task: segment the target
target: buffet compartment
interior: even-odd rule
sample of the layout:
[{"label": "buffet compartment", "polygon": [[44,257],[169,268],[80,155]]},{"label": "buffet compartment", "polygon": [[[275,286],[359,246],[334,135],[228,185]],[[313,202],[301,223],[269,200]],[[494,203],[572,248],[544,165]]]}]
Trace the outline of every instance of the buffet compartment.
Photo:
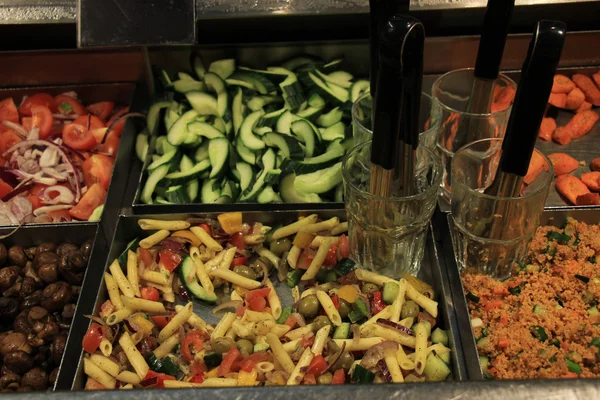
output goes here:
[{"label": "buffet compartment", "polygon": [[[20,309],[30,310],[34,307],[41,306],[47,311],[58,317],[53,321],[59,324],[70,324],[69,328],[63,325],[56,335],[46,336],[43,329],[50,329],[50,325],[45,326],[39,333],[28,333],[28,342],[34,350],[30,355],[44,358],[35,361],[33,368],[45,368],[48,378],[54,368],[59,368],[56,382],[69,366],[69,359],[66,355],[66,349],[60,357],[60,351],[54,345],[56,336],[68,335],[64,343],[68,343],[68,336],[77,330],[78,318],[75,306],[79,307],[91,300],[82,294],[83,282],[93,273],[95,261],[106,252],[104,237],[98,224],[82,222],[84,223],[68,223],[53,225],[32,224],[24,226],[13,232],[13,227],[0,227],[0,235],[11,235],[0,241],[8,249],[15,245],[22,246],[25,250],[24,255],[19,256],[16,250],[6,263],[2,265],[2,269],[31,259],[31,266],[22,268],[21,277],[15,281],[15,285],[20,284],[18,293],[9,293],[11,289],[5,290],[3,300],[14,299],[18,301]],[[77,270],[72,269],[76,262],[75,255],[68,259],[58,256],[52,259],[57,264],[48,268],[39,260],[27,256],[27,249],[38,246],[43,243],[50,243],[54,244],[67,243],[80,247],[86,241],[90,252],[84,271],[80,266]],[[41,280],[34,285],[36,291],[54,285],[52,290],[57,289],[51,297],[43,297],[41,301],[35,299],[35,293],[26,296],[22,295],[30,290],[30,283],[35,282],[35,277]],[[19,317],[7,320],[5,315],[0,322],[0,333],[14,329],[16,323],[20,324],[20,331],[27,328]],[[29,386],[33,383],[42,384],[38,374],[38,381],[30,379],[17,384]],[[64,293],[73,293],[78,299],[65,300]],[[29,317],[34,318],[28,313],[26,323],[30,324]],[[7,302],[3,306],[3,312],[7,311]],[[79,286],[79,291],[73,291],[74,286]],[[63,302],[72,305],[64,308]],[[24,376],[23,371],[18,371],[20,376]],[[23,308],[25,303],[30,303],[27,307]],[[50,390],[54,387],[48,383]],[[43,352],[37,349],[48,349]],[[52,262],[48,258],[45,262]],[[31,267],[32,271],[26,272]],[[23,261],[17,260],[23,257]],[[35,311],[41,311],[39,307]],[[24,368],[22,364],[19,368]]]},{"label": "buffet compartment", "polygon": [[[467,376],[463,360],[452,297],[449,286],[440,265],[436,247],[431,234],[428,239],[425,255],[419,277],[431,285],[438,295],[438,306],[440,310],[443,328],[447,330],[449,335],[449,346],[452,350],[452,376],[454,380],[465,380]],[[144,235],[137,222],[142,218],[150,218],[166,220],[179,220],[191,217],[216,218],[219,213],[149,215],[141,216],[120,216],[105,266],[106,269],[113,260],[119,256],[133,238]],[[81,339],[87,329],[88,323],[78,327],[78,335],[73,335],[69,343],[69,356],[77,370],[73,377],[63,382],[72,382],[71,390],[82,390],[85,385],[85,375],[83,371],[83,352],[81,348]],[[291,222],[299,217],[315,213],[314,211],[300,210],[302,211],[248,212],[243,213],[244,221],[256,221],[267,224]],[[97,293],[94,306],[84,313],[89,314],[99,311],[101,305],[108,298],[103,277],[94,282],[86,283],[85,289],[92,293]],[[212,312],[213,306],[194,300],[194,312],[199,315],[209,323],[213,324],[219,321],[220,316],[214,316]],[[284,283],[274,282],[275,288],[282,301],[282,305],[289,305],[293,304],[290,290]],[[345,213],[340,210],[323,210],[316,212],[320,217],[329,218],[336,216],[345,219]],[[209,388],[204,391],[217,393],[218,388]],[[331,390],[335,392],[344,390],[342,386]],[[251,390],[270,390],[256,387]],[[103,269],[96,272],[102,273]]]},{"label": "buffet compartment", "polygon": [[[471,326],[471,320],[463,285],[455,259],[450,236],[451,215],[440,212],[436,214],[434,223],[436,230],[436,238],[440,242],[442,255],[441,262],[442,266],[447,272],[456,313],[463,353],[469,380],[485,380],[480,364],[478,351],[476,345],[476,339]],[[540,226],[552,226],[559,227],[564,226],[568,217],[590,224],[600,224],[600,216],[596,208],[590,207],[572,207],[560,209],[546,210],[541,215]]]}]

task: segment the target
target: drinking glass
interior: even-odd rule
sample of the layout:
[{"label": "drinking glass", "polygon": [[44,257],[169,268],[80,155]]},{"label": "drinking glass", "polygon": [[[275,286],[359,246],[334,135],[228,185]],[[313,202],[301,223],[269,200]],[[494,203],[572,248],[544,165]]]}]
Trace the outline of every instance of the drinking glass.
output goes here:
[{"label": "drinking glass", "polygon": [[501,155],[502,139],[495,138],[480,140],[467,145],[457,151],[452,162],[452,175],[453,179],[450,223],[452,240],[456,262],[461,270],[485,274],[498,279],[508,278],[515,263],[523,261],[527,253],[528,247],[539,225],[545,202],[554,174],[553,166],[549,159],[538,150],[534,150],[537,163],[540,167],[536,170],[530,170],[525,178],[519,197],[502,197],[485,194],[484,190],[491,185],[495,176]]},{"label": "drinking glass", "polygon": [[416,194],[404,197],[384,197],[371,194],[369,190],[371,171],[370,155],[372,142],[368,141],[353,148],[344,159],[342,168],[348,220],[351,257],[356,261],[358,266],[393,278],[398,280],[406,271],[414,276],[418,273],[423,256],[428,227],[435,208],[442,178],[441,163],[433,151],[423,146],[418,147],[416,160],[415,177]]}]

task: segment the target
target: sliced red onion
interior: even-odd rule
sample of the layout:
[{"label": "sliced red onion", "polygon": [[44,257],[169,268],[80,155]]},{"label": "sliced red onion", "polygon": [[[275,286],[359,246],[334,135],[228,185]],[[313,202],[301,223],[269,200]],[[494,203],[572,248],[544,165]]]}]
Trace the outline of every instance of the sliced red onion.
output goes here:
[{"label": "sliced red onion", "polygon": [[233,300],[221,304],[214,308],[213,310],[213,314],[215,314],[224,309],[231,308],[231,309],[235,309],[240,306],[242,305],[242,301],[238,300]]},{"label": "sliced red onion", "polygon": [[21,125],[10,121],[5,120],[1,122],[7,127],[13,130],[16,134],[20,136],[24,139],[27,137],[28,133]]},{"label": "sliced red onion", "polygon": [[409,328],[407,328],[401,325],[386,319],[379,318],[376,322],[379,325],[386,327],[391,328],[407,335],[414,336],[415,334],[413,330]]},{"label": "sliced red onion", "polygon": [[25,192],[30,189],[33,185],[32,183],[27,183],[13,189],[13,190],[2,197],[1,201],[6,202],[7,202],[19,194]]},{"label": "sliced red onion", "polygon": [[330,361],[327,367],[323,372],[323,374],[330,370],[337,362],[341,357],[344,352],[346,346],[346,342],[343,342],[343,343],[340,349],[333,358],[331,362]]},{"label": "sliced red onion", "polygon": [[0,166],[0,179],[1,179],[8,184],[13,187],[15,187],[19,182],[15,174],[12,173],[10,168],[6,167]]},{"label": "sliced red onion", "polygon": [[52,167],[57,165],[59,160],[59,156],[58,152],[55,148],[49,147],[47,147],[43,152],[41,156],[40,155],[39,163],[40,167],[44,168],[47,167]]},{"label": "sliced red onion", "polygon": [[384,359],[382,359],[378,361],[377,365],[382,374],[385,381],[387,382],[391,382],[391,374]]},{"label": "sliced red onion", "polygon": [[7,203],[10,209],[13,214],[19,221],[23,221],[24,218],[32,213],[32,203],[24,197],[18,196],[12,199]]},{"label": "sliced red onion", "polygon": [[35,223],[45,223],[58,222],[60,221],[55,221],[50,215],[46,214],[42,214],[34,218],[33,221]]},{"label": "sliced red onion", "polygon": [[181,250],[184,246],[185,245],[181,243],[172,239],[166,238],[161,241],[160,244],[168,250],[174,252]]},{"label": "sliced red onion", "polygon": [[66,173],[64,172],[59,172],[54,168],[42,168],[42,172],[44,172],[44,173],[52,178],[56,179],[58,182],[62,182],[67,181],[68,177]]},{"label": "sliced red onion", "polygon": [[73,205],[53,205],[49,206],[45,206],[38,208],[32,212],[36,216],[46,213],[60,210],[69,209],[73,207]]},{"label": "sliced red onion", "polygon": [[[42,202],[42,203],[51,205],[62,204],[69,204],[73,203],[74,199],[74,195],[72,191],[68,188],[64,186],[59,185],[50,186],[45,188],[39,192],[38,196]],[[51,195],[56,194],[56,197]]]},{"label": "sliced red onion", "polygon": [[21,102],[18,107],[19,108],[22,106],[29,96],[25,95],[24,95],[21,101]]},{"label": "sliced red onion", "polygon": [[360,363],[361,366],[368,369],[375,367],[379,361],[384,357],[384,354],[387,349],[391,349],[397,352],[399,344],[395,342],[391,341],[384,341],[380,343],[373,346],[367,350],[362,359]]},{"label": "sliced red onion", "polygon": [[23,180],[31,180],[41,184],[50,185],[54,185],[58,182],[53,178],[46,178],[42,177],[42,173],[41,171],[35,174],[31,174],[17,169],[15,169],[10,171]]},{"label": "sliced red onion", "polygon": [[36,125],[36,127],[33,127],[29,133],[27,135],[27,140],[37,140],[40,138],[39,133],[39,129]]}]

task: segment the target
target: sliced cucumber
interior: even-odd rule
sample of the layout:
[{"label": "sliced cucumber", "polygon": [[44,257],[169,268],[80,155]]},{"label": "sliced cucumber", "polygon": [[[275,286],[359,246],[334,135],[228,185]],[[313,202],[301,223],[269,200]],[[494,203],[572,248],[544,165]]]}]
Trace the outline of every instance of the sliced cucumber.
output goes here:
[{"label": "sliced cucumber", "polygon": [[350,101],[353,103],[357,101],[359,97],[363,95],[365,93],[370,91],[370,82],[367,80],[359,80],[355,82],[354,82],[350,88]]},{"label": "sliced cucumber", "polygon": [[176,121],[178,120],[181,115],[175,110],[171,108],[168,108],[165,113],[164,122],[165,120],[165,127],[167,131],[168,132]]},{"label": "sliced cucumber", "polygon": [[170,186],[173,186],[186,183],[201,176],[203,172],[210,168],[210,160],[205,160],[195,165],[191,170],[183,171],[173,172],[165,176],[165,179],[168,179]]},{"label": "sliced cucumber", "polygon": [[257,197],[257,202],[260,204],[266,204],[276,202],[280,202],[282,201],[280,196],[273,190],[272,186],[266,186]]},{"label": "sliced cucumber", "polygon": [[266,176],[268,172],[274,169],[276,156],[273,150],[269,148],[263,155],[261,159],[263,167],[252,186],[245,190],[240,198],[241,201],[251,201],[255,200],[262,190],[265,185]]},{"label": "sliced cucumber", "polygon": [[317,93],[313,93],[309,98],[308,100],[308,104],[309,106],[322,108],[326,106],[326,103],[324,99]]},{"label": "sliced cucumber", "polygon": [[306,157],[312,157],[315,151],[315,147],[318,141],[318,134],[308,121],[304,120],[299,120],[291,123],[291,129],[294,134],[304,145],[304,151]]},{"label": "sliced cucumber", "polygon": [[240,128],[244,119],[243,108],[243,96],[242,89],[238,88],[236,93],[233,99],[232,108],[233,125],[234,133],[237,137]]},{"label": "sliced cucumber", "polygon": [[180,81],[181,80],[187,80],[196,81],[196,79],[194,78],[189,74],[185,72],[178,72],[177,75]]},{"label": "sliced cucumber", "polygon": [[270,147],[274,147],[278,148],[282,155],[287,158],[294,159],[303,159],[304,153],[297,140],[293,137],[287,135],[283,135],[278,133],[271,132],[265,134],[262,138],[265,144]]},{"label": "sliced cucumber", "polygon": [[286,111],[285,107],[284,109],[277,110],[266,114],[262,116],[260,120],[258,121],[257,126],[261,127],[263,126],[267,126],[272,128],[276,126],[277,121]]},{"label": "sliced cucumber", "polygon": [[207,141],[197,148],[194,157],[195,162],[200,162],[209,158],[208,151],[208,149],[209,141]]},{"label": "sliced cucumber", "polygon": [[[188,198],[189,202],[194,202],[198,196],[199,190],[199,181],[196,179],[191,180],[185,184],[185,188]],[[193,162],[187,155],[183,155],[180,164],[180,171],[186,171],[191,170],[194,166]]]},{"label": "sliced cucumber", "polygon": [[343,183],[337,186],[335,191],[334,200],[336,202],[343,203],[344,201],[344,187]]},{"label": "sliced cucumber", "polygon": [[160,111],[164,108],[170,108],[177,105],[177,103],[173,101],[160,101],[154,103],[151,105],[146,118],[147,124],[147,129],[151,136],[156,134],[155,130],[158,124],[160,117]]},{"label": "sliced cucumber", "polygon": [[179,277],[183,285],[189,293],[192,293],[196,297],[201,300],[212,303],[215,303],[217,299],[216,295],[209,295],[207,291],[198,283],[196,276],[196,266],[194,262],[190,256],[186,256],[183,260],[179,269]]},{"label": "sliced cucumber", "polygon": [[230,144],[228,139],[224,137],[219,138],[214,138],[209,141],[208,149],[210,162],[212,168],[209,177],[211,179],[221,175],[225,173],[225,167],[228,165],[229,151]]},{"label": "sliced cucumber", "polygon": [[272,132],[272,130],[271,128],[266,126],[260,127],[256,126],[253,130],[253,132],[257,135],[262,137],[263,136],[267,133]]},{"label": "sliced cucumber", "polygon": [[291,134],[291,123],[293,122],[294,118],[293,114],[288,110],[285,111],[285,112],[281,114],[277,120],[276,125],[276,132],[281,133],[289,135]]},{"label": "sliced cucumber", "polygon": [[199,91],[192,91],[185,94],[188,101],[194,110],[200,115],[220,115],[218,110],[217,99],[205,92]]},{"label": "sliced cucumber", "polygon": [[213,139],[221,137],[225,137],[223,133],[218,129],[211,125],[205,122],[195,121],[188,124],[187,127],[187,131],[197,136],[201,136],[205,137],[209,139]]},{"label": "sliced cucumber", "polygon": [[346,127],[344,123],[340,121],[326,128],[321,132],[323,140],[328,141],[333,141],[337,139],[344,139],[345,137]]},{"label": "sliced cucumber", "polygon": [[184,185],[173,186],[169,187],[165,193],[166,198],[169,202],[177,204],[182,204],[189,203],[189,199]]},{"label": "sliced cucumber", "polygon": [[232,86],[239,86],[254,91],[255,89],[254,85],[251,83],[246,81],[235,79],[226,79],[225,81],[227,85]]},{"label": "sliced cucumber", "polygon": [[170,144],[177,146],[181,144],[185,141],[188,131],[188,124],[193,121],[198,116],[198,112],[194,110],[189,110],[180,117],[173,125],[169,131],[167,135],[167,139]]},{"label": "sliced cucumber", "polygon": [[221,118],[217,117],[215,117],[213,123],[213,127],[218,130],[222,133],[226,133],[227,127],[226,128],[226,123]]},{"label": "sliced cucumber", "polygon": [[224,59],[212,62],[209,66],[209,72],[214,73],[224,80],[228,78],[235,71],[236,65],[234,59]]},{"label": "sliced cucumber", "polygon": [[220,187],[219,183],[217,179],[206,179],[203,183],[201,190],[201,197],[202,203],[214,203],[220,196]]},{"label": "sliced cucumber", "polygon": [[323,112],[324,107],[319,107],[311,106],[297,113],[298,117],[304,118],[309,120],[313,122],[317,120],[318,118]]},{"label": "sliced cucumber", "polygon": [[301,175],[297,175],[294,181],[294,187],[297,191],[307,193],[325,193],[334,188],[343,181],[341,171],[342,163],[340,162],[330,167],[307,174]]},{"label": "sliced cucumber", "polygon": [[292,109],[296,109],[304,102],[305,98],[303,90],[301,85],[295,73],[291,71],[284,68],[278,67],[271,67],[267,69],[270,70],[269,71],[282,74],[287,75],[286,79],[282,82],[279,85],[282,91],[285,101]]},{"label": "sliced cucumber", "polygon": [[334,60],[325,64],[321,67],[321,70],[326,73],[328,73],[333,72],[338,70],[343,62],[343,58],[339,58],[339,59]]},{"label": "sliced cucumber", "polygon": [[202,61],[200,56],[197,54],[192,53],[191,56],[191,64],[192,68],[200,80],[204,80],[205,68]]},{"label": "sliced cucumber", "polygon": [[305,55],[301,56],[294,57],[282,63],[282,67],[289,70],[295,70],[301,67],[309,65],[322,65],[325,63],[320,58],[310,55]]},{"label": "sliced cucumber", "polygon": [[152,196],[159,181],[161,181],[167,175],[170,166],[168,165],[162,165],[151,172],[146,181],[143,189],[141,193],[140,200],[144,203],[148,204],[152,204]]},{"label": "sliced cucumber", "polygon": [[239,136],[238,137],[235,146],[236,151],[240,158],[247,163],[254,165],[256,164],[256,154],[245,146],[244,145]]},{"label": "sliced cucumber", "polygon": [[142,163],[145,162],[147,155],[149,146],[148,141],[148,135],[143,133],[137,134],[135,148],[136,154],[138,158]]},{"label": "sliced cucumber", "polygon": [[308,77],[315,87],[318,92],[327,100],[339,105],[343,104],[349,101],[349,95],[347,90],[336,85],[328,85],[321,79],[311,72],[309,72]]},{"label": "sliced cucumber", "polygon": [[240,66],[238,70],[253,74],[261,76],[276,84],[280,84],[286,80],[289,74],[270,71],[252,69],[247,67]]},{"label": "sliced cucumber", "polygon": [[267,172],[265,179],[265,183],[268,185],[274,185],[278,184],[281,177],[282,171],[281,169],[277,168]]},{"label": "sliced cucumber", "polygon": [[240,188],[243,193],[253,182],[254,178],[254,172],[250,164],[243,162],[237,162],[235,166],[237,171],[239,175]]},{"label": "sliced cucumber", "polygon": [[177,149],[164,154],[156,160],[151,163],[147,168],[148,171],[152,171],[160,166],[165,164],[169,164],[174,160],[178,153]]},{"label": "sliced cucumber", "polygon": [[177,92],[182,93],[186,93],[192,91],[204,91],[207,87],[205,83],[195,80],[181,79],[173,82],[173,87]]},{"label": "sliced cucumber", "polygon": [[336,108],[331,109],[328,113],[320,115],[316,121],[319,126],[326,128],[337,123],[341,121],[343,117],[343,111],[338,107],[334,107]]},{"label": "sliced cucumber", "polygon": [[250,99],[247,103],[248,108],[253,111],[257,111],[263,109],[266,105],[270,104],[279,103],[284,100],[279,96],[257,96]]},{"label": "sliced cucumber", "polygon": [[331,166],[338,162],[345,153],[344,149],[339,143],[335,146],[333,146],[324,153],[316,157],[310,158],[306,158],[302,161],[298,161],[289,159],[284,161],[282,169],[286,171],[292,171],[297,174],[307,174],[330,167]]},{"label": "sliced cucumber", "polygon": [[262,111],[255,111],[247,116],[242,123],[239,133],[239,138],[245,147],[251,150],[260,150],[265,147],[265,143],[254,135],[253,129],[258,121],[264,114]]},{"label": "sliced cucumber", "polygon": [[276,91],[276,87],[270,80],[259,74],[254,73],[250,71],[237,71],[230,77],[233,79],[244,81],[252,84],[255,89],[261,94],[267,94]]},{"label": "sliced cucumber", "polygon": [[225,119],[228,114],[228,93],[226,89],[225,82],[215,73],[210,72],[205,74],[205,80],[207,88],[214,92],[217,96],[217,107],[218,115]]},{"label": "sliced cucumber", "polygon": [[294,188],[294,183],[296,175],[291,173],[281,179],[280,184],[280,193],[283,200],[288,203],[318,203],[322,202],[322,201],[319,195],[315,193],[308,194],[299,192]]},{"label": "sliced cucumber", "polygon": [[338,70],[340,71],[335,71],[327,75],[328,79],[328,81],[330,81],[342,87],[346,88],[350,88],[352,84],[352,82],[351,82],[354,78],[352,74],[348,73],[349,72]]}]

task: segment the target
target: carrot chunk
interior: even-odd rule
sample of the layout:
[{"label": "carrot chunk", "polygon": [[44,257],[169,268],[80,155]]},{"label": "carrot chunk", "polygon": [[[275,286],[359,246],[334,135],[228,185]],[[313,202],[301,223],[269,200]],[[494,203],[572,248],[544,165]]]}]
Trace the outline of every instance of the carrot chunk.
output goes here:
[{"label": "carrot chunk", "polygon": [[539,129],[538,137],[543,140],[548,141],[552,140],[552,135],[557,126],[556,123],[555,119],[551,117],[544,117],[540,126],[540,131]]},{"label": "carrot chunk", "polygon": [[575,83],[571,79],[564,75],[556,74],[553,79],[552,93],[568,93],[575,88]]},{"label": "carrot chunk", "polygon": [[573,205],[576,205],[578,197],[591,193],[585,184],[580,180],[574,176],[569,174],[564,174],[566,175],[561,175],[556,178],[555,184],[557,191]]},{"label": "carrot chunk", "polygon": [[496,94],[495,94],[493,102],[492,101],[491,111],[494,112],[505,110],[507,108],[513,103],[516,92],[515,88],[511,86],[507,86]]},{"label": "carrot chunk", "polygon": [[572,139],[576,139],[581,137],[587,134],[593,127],[600,117],[597,113],[591,110],[587,110],[576,114],[573,117],[567,124],[565,127],[569,132]]},{"label": "carrot chunk", "polygon": [[590,165],[590,169],[593,171],[600,171],[600,158],[595,158],[591,161]]},{"label": "carrot chunk", "polygon": [[551,93],[548,100],[548,103],[558,108],[564,108],[566,104],[567,98],[567,94],[563,93]]},{"label": "carrot chunk", "polygon": [[575,112],[578,113],[589,110],[592,108],[592,104],[586,101],[584,101],[579,108],[576,109]]},{"label": "carrot chunk", "polygon": [[556,129],[555,129],[552,136],[553,141],[559,144],[563,145],[567,145],[571,140],[571,136],[568,130],[564,127],[560,127]]},{"label": "carrot chunk", "polygon": [[579,164],[577,160],[565,153],[554,153],[547,156],[551,161],[554,167],[555,176],[558,176],[571,173],[578,168]]},{"label": "carrot chunk", "polygon": [[578,195],[576,201],[576,205],[581,206],[595,206],[600,204],[600,195],[597,193],[587,193],[589,194]]},{"label": "carrot chunk", "polygon": [[572,91],[567,94],[566,102],[564,107],[571,110],[575,110],[579,108],[585,101],[585,94],[578,88],[574,88]]},{"label": "carrot chunk", "polygon": [[600,192],[600,172],[596,171],[592,172],[582,173],[581,178],[582,181],[591,191],[596,192]]},{"label": "carrot chunk", "polygon": [[579,88],[585,93],[586,101],[591,103],[595,106],[600,106],[600,90],[589,77],[581,74],[576,74],[571,78]]}]

